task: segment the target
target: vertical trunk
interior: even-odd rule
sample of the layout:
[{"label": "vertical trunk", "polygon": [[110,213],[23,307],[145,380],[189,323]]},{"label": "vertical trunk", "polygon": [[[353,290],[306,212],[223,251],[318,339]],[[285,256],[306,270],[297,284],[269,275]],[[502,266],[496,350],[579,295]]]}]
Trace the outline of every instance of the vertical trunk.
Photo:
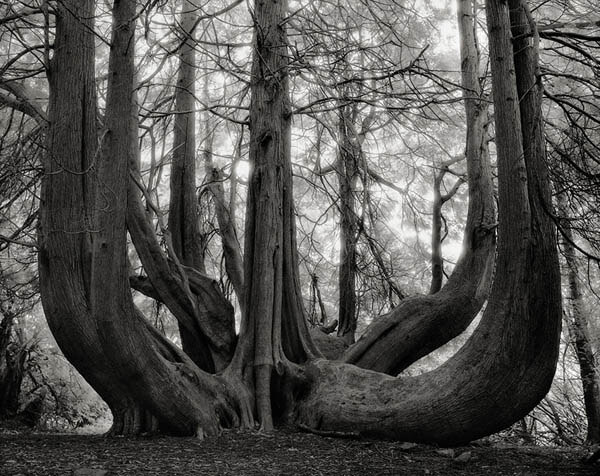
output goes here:
[{"label": "vertical trunk", "polygon": [[[207,113],[204,122],[205,146],[203,151],[205,170],[216,213],[223,250],[226,271],[239,303],[243,308],[243,262],[241,250],[237,235],[234,216],[231,212],[231,200],[235,200],[235,194],[230,195],[231,199],[229,204],[226,203],[223,183],[225,178],[219,169],[215,167],[213,160],[213,149],[214,131],[210,121],[211,115]],[[208,75],[205,75],[204,90],[205,102],[209,102],[208,85]],[[235,162],[232,167],[231,183],[233,189],[235,186]]]},{"label": "vertical trunk", "polygon": [[[204,269],[201,239],[198,224],[195,176],[196,172],[195,161],[196,148],[195,133],[195,76],[196,60],[193,28],[197,15],[194,1],[182,0],[180,20],[182,41],[179,51],[178,76],[175,95],[175,104],[176,114],[174,124],[173,155],[170,179],[170,196],[168,226],[172,241],[174,253],[183,264],[200,270]],[[208,371],[215,371],[215,363],[210,351],[210,341],[198,331],[179,324],[179,331],[183,348],[196,364]]]},{"label": "vertical trunk", "polygon": [[261,427],[266,430],[273,428],[272,392],[276,392],[274,374],[281,376],[290,369],[290,362],[302,362],[317,352],[308,333],[300,289],[297,265],[290,148],[290,128],[291,114],[288,89],[287,42],[285,23],[288,1],[272,0],[256,0],[253,16],[255,23],[254,50],[251,83],[250,128],[250,160],[253,166],[248,193],[244,260],[245,308],[239,342],[231,370],[242,372],[254,388],[256,413]]},{"label": "vertical trunk", "polygon": [[[594,444],[600,443],[600,377],[594,352],[591,342],[584,300],[581,292],[576,253],[573,244],[573,235],[568,224],[563,230],[565,237],[562,244],[565,259],[568,288],[568,296],[570,312],[568,318],[568,327],[580,368],[580,374],[582,383],[587,423],[587,442]],[[563,196],[559,196],[560,211],[563,216],[567,216],[567,208]]]},{"label": "vertical trunk", "polygon": [[442,228],[443,224],[442,215],[442,197],[440,188],[443,177],[442,172],[435,174],[434,185],[434,193],[432,211],[431,258],[432,273],[429,294],[435,294],[441,289],[443,281],[443,274],[444,270],[443,266],[442,243]]},{"label": "vertical trunk", "polygon": [[14,317],[11,312],[2,310],[1,314],[3,317],[0,323],[0,418],[10,418],[16,415],[19,405],[19,399],[25,364],[27,353],[25,348],[14,345],[11,341],[11,337],[14,321]]},{"label": "vertical trunk", "polygon": [[338,162],[336,169],[339,183],[340,217],[340,260],[338,281],[339,285],[339,296],[338,335],[347,344],[354,343],[357,324],[357,308],[356,285],[358,226],[358,219],[356,211],[356,189],[359,171],[358,167],[359,153],[353,120],[352,110],[356,106],[345,104],[340,109]]},{"label": "vertical trunk", "polygon": [[200,247],[196,200],[195,167],[196,144],[195,137],[195,78],[196,60],[194,38],[192,30],[197,16],[196,7],[192,0],[182,0],[182,8],[180,18],[180,34],[182,38],[179,54],[178,76],[175,94],[175,108],[176,112],[174,124],[173,155],[170,179],[170,200],[168,226],[171,233],[175,253],[185,265],[202,269],[203,265]]}]

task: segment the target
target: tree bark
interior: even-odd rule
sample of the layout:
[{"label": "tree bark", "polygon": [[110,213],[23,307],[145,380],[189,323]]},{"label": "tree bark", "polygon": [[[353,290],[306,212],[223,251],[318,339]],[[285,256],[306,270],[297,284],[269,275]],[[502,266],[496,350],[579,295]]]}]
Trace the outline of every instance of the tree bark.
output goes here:
[{"label": "tree bark", "polygon": [[316,384],[297,408],[299,421],[308,427],[322,431],[350,431],[411,441],[424,441],[455,445],[502,429],[526,415],[544,396],[551,384],[558,356],[561,316],[560,276],[553,223],[546,211],[551,205],[543,149],[535,148],[537,156],[522,153],[528,127],[521,127],[521,116],[528,120],[537,118],[536,126],[540,126],[541,111],[519,101],[517,83],[531,79],[523,77],[526,71],[516,67],[513,60],[508,4],[500,0],[488,0],[486,6],[492,71],[498,162],[499,216],[497,266],[489,301],[479,326],[462,349],[437,370],[411,378],[393,378],[340,363],[316,361],[307,372]]},{"label": "tree bark", "polygon": [[[566,267],[568,289],[567,293],[570,311],[567,316],[568,328],[580,369],[587,423],[587,432],[586,441],[591,444],[600,443],[600,377],[594,352],[591,341],[584,300],[582,295],[576,254],[573,242],[573,234],[568,224],[561,229],[565,236],[562,245]],[[562,194],[559,198],[559,208],[562,216],[569,217],[564,197]]]},{"label": "tree bark", "polygon": [[288,88],[287,39],[285,24],[287,1],[273,0],[256,0],[254,9],[255,33],[253,42],[254,50],[251,84],[250,127],[250,161],[253,167],[249,185],[246,220],[244,261],[245,303],[239,342],[230,371],[240,373],[254,390],[256,415],[262,429],[269,430],[273,428],[272,392],[276,392],[276,382],[292,369],[291,363],[301,363],[319,354],[309,335],[300,289],[297,263],[290,149],[290,135],[291,113]]},{"label": "tree bark", "polygon": [[15,346],[11,341],[11,337],[14,320],[14,315],[9,311],[2,309],[0,314],[3,316],[0,322],[0,418],[11,418],[16,415],[19,407],[19,399],[27,354],[26,348]]},{"label": "tree bark", "polygon": [[343,104],[340,109],[338,157],[337,164],[335,168],[339,183],[340,239],[340,260],[338,281],[339,291],[338,335],[346,345],[354,343],[357,324],[357,301],[356,290],[357,250],[359,227],[356,205],[356,189],[358,180],[360,153],[361,153],[355,131],[352,112],[355,106],[348,104]]},{"label": "tree bark", "polygon": [[479,55],[475,35],[475,19],[471,0],[460,0],[458,18],[461,37],[461,64],[464,102],[467,122],[466,154],[469,200],[468,213],[463,242],[463,252],[451,276],[440,291],[432,295],[409,297],[389,313],[374,320],[360,339],[345,352],[343,360],[361,367],[390,374],[396,375],[420,358],[428,354],[464,331],[480,310],[488,294],[493,265],[495,245],[495,206],[487,146],[488,136],[487,132],[488,118],[486,102],[479,84]]},{"label": "tree bark", "polygon": [[[238,399],[221,378],[208,375],[198,369],[188,357],[154,331],[133,306],[127,278],[126,215],[130,163],[134,161],[136,139],[132,108],[133,102],[135,1],[116,0],[113,10],[113,31],[109,64],[109,81],[105,115],[105,130],[99,153],[96,148],[94,81],[94,38],[93,33],[94,1],[64,2],[60,7],[57,28],[57,43],[51,73],[50,128],[49,154],[46,159],[40,216],[40,272],[42,299],[49,324],[65,355],[108,403],[113,413],[112,434],[133,434],[155,429],[159,424],[162,430],[179,434],[216,434],[222,425],[238,424]],[[91,190],[90,164],[95,164],[98,191]]]}]

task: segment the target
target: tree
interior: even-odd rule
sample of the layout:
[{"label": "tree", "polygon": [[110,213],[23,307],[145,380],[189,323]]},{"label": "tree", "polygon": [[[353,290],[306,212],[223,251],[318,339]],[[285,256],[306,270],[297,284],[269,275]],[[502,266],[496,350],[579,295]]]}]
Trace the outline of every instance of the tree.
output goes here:
[{"label": "tree", "polygon": [[[97,139],[94,75],[93,0],[66,0],[58,5],[54,54],[50,68],[49,136],[41,201],[39,266],[44,307],[50,326],[65,354],[106,401],[114,414],[112,434],[133,434],[156,429],[178,434],[215,435],[222,427],[251,426],[256,419],[264,430],[270,430],[277,420],[286,419],[316,432],[355,432],[410,440],[456,444],[494,432],[523,417],[546,393],[555,369],[561,316],[558,264],[553,225],[545,211],[551,208],[541,137],[539,86],[535,75],[536,49],[528,36],[522,35],[522,53],[513,60],[508,4],[495,0],[487,2],[494,99],[499,178],[498,249],[494,282],[481,325],[460,352],[437,370],[415,378],[396,378],[343,363],[323,360],[308,331],[299,282],[290,151],[289,59],[286,33],[287,1],[257,0],[252,13],[254,28],[250,115],[250,157],[252,164],[246,215],[244,266],[244,313],[235,346],[214,346],[232,359],[220,374],[210,373],[154,330],[140,315],[131,298],[128,273],[127,229],[154,290],[183,322],[188,322],[189,301],[217,302],[218,295],[194,269],[177,262],[176,252],[171,264],[148,231],[136,184],[137,142],[134,62],[136,5],[133,0],[114,1],[106,104],[101,131]],[[469,169],[471,206],[481,211],[467,227],[466,252],[456,285],[462,291],[455,302],[442,290],[432,296],[438,301],[413,301],[425,320],[444,307],[476,314],[493,240],[486,178]],[[230,326],[219,320],[228,313],[225,304],[221,313],[196,313],[197,321],[187,329],[215,342],[231,343]],[[515,4],[511,10],[520,12],[515,25],[526,25],[535,36],[535,25],[523,20],[527,5]],[[472,160],[477,163],[483,139],[480,133]],[[534,147],[524,148],[524,140],[534,137]],[[434,340],[437,330],[428,328],[428,337]],[[193,293],[193,278],[201,292]],[[384,370],[399,368],[396,362]]]}]

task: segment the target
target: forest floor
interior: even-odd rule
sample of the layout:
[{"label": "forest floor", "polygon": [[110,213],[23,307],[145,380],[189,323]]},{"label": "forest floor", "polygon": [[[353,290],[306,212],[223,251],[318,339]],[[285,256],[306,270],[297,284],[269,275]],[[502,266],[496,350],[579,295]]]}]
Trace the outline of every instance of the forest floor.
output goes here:
[{"label": "forest floor", "polygon": [[161,475],[263,475],[267,476],[342,475],[500,475],[535,476],[600,475],[600,466],[582,463],[590,452],[584,448],[554,448],[498,444],[474,445],[450,449],[404,443],[358,439],[339,439],[286,430],[282,430],[269,434],[250,431],[226,431],[220,437],[207,439],[154,437],[122,438],[105,438],[99,435],[65,434],[25,431],[0,427],[0,476],[72,475],[76,476]]}]

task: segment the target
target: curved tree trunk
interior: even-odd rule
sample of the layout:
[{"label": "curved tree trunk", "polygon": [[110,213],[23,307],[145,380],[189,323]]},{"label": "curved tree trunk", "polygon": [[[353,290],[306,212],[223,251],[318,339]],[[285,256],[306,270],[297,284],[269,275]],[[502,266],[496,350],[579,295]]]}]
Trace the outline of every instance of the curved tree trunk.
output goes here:
[{"label": "curved tree trunk", "polygon": [[[237,401],[222,379],[202,373],[186,356],[160,337],[141,317],[133,306],[127,278],[126,230],[125,225],[130,162],[134,161],[135,139],[132,116],[134,64],[133,59],[135,2],[130,0],[115,1],[105,125],[100,152],[96,150],[94,73],[93,1],[70,1],[60,8],[57,23],[57,43],[51,73],[51,85],[49,154],[46,159],[40,222],[40,274],[43,304],[50,327],[65,355],[109,405],[113,413],[113,434],[131,434],[154,429],[159,425],[165,431],[183,434],[217,434],[222,424],[237,424]],[[90,165],[96,160],[98,192],[91,188]],[[97,217],[92,217],[91,209],[97,211]]]},{"label": "curved tree trunk", "polygon": [[[542,126],[538,98],[540,92],[530,68],[523,68],[513,62],[508,4],[500,0],[487,0],[487,11],[494,98],[499,181],[499,221],[497,267],[491,294],[480,325],[462,349],[446,363],[434,371],[412,378],[392,378],[339,363],[316,361],[308,371],[315,384],[307,398],[298,405],[298,420],[310,428],[326,431],[350,431],[405,440],[435,442],[452,445],[468,441],[502,429],[526,415],[541,399],[550,387],[558,356],[561,316],[560,278],[554,228],[546,209],[552,206],[542,147],[531,147],[535,154],[523,153],[524,138],[531,142],[532,136],[525,134]],[[537,97],[531,102],[518,97],[517,83],[533,85],[527,94]]]},{"label": "curved tree trunk", "polygon": [[44,159],[45,174],[42,181],[39,232],[38,230],[40,288],[44,310],[49,326],[65,356],[109,405],[114,415],[125,413],[129,408],[138,407],[127,390],[116,378],[106,354],[99,341],[97,326],[90,311],[89,302],[91,270],[91,244],[95,227],[94,215],[93,162],[97,152],[93,32],[94,2],[69,0],[57,5],[55,52],[48,72],[50,88],[48,152]]},{"label": "curved tree trunk", "polygon": [[487,142],[488,136],[487,131],[488,119],[487,108],[479,82],[479,55],[475,35],[475,19],[471,0],[460,0],[458,16],[461,39],[461,63],[467,126],[466,153],[469,199],[468,213],[463,242],[463,252],[452,274],[443,288],[435,294],[406,298],[391,312],[374,320],[360,339],[345,352],[341,360],[365,368],[396,375],[420,358],[428,354],[464,331],[480,310],[488,294],[493,265],[495,242],[495,208]]}]

